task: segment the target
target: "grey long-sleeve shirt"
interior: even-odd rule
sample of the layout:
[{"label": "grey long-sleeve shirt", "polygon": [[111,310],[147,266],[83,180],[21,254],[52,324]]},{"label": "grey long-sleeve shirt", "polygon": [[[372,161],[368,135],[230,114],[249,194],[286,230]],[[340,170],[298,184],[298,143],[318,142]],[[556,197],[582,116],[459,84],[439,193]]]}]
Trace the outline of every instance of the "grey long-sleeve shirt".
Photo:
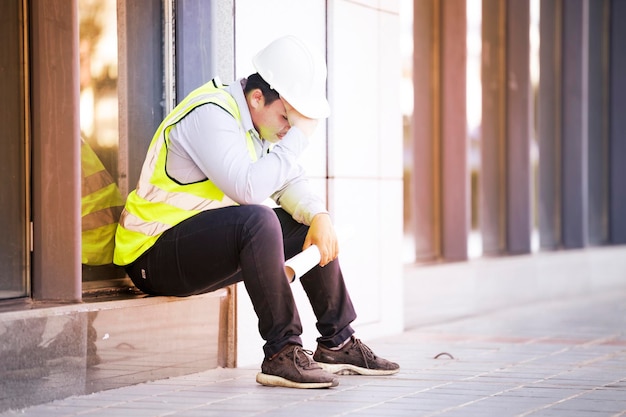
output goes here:
[{"label": "grey long-sleeve shirt", "polygon": [[[328,213],[321,198],[312,192],[298,159],[309,143],[309,139],[296,127],[291,128],[281,141],[274,145],[270,152],[270,143],[260,138],[253,125],[242,87],[244,80],[238,80],[225,88],[233,96],[239,108],[242,119],[243,132],[236,120],[228,113],[217,105],[204,105],[195,109],[178,123],[170,132],[170,146],[168,150],[166,168],[169,176],[183,184],[200,181],[208,178],[226,194],[230,199],[239,204],[260,204],[270,198],[292,215],[296,221],[309,225],[313,217],[319,213]],[[253,162],[250,157],[245,136],[246,130],[251,132],[258,160]]]}]

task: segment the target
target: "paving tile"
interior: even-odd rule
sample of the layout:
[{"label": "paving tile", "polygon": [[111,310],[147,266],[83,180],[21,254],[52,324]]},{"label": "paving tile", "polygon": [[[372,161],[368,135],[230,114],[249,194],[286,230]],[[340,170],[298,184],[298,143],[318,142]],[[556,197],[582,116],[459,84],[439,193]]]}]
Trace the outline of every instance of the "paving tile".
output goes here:
[{"label": "paving tile", "polygon": [[200,409],[184,410],[175,414],[175,417],[224,417],[226,414],[228,417],[247,417],[260,414],[251,413],[246,411],[242,411],[230,410],[226,413],[224,410],[207,408]]},{"label": "paving tile", "polygon": [[[603,412],[610,416],[626,410],[626,401],[617,401],[588,399],[581,397],[579,397],[555,404],[552,408],[556,410],[563,410],[573,412]],[[624,393],[621,394],[623,397]]]},{"label": "paving tile", "polygon": [[155,417],[160,414],[153,409],[131,409],[109,408],[101,408],[72,416],[73,417],[83,416],[88,417],[119,417],[123,416],[142,417]]},{"label": "paving tile", "polygon": [[15,410],[10,410],[2,414],[2,416],[13,416],[36,417],[70,417],[75,416],[77,412],[84,410],[84,407],[74,408],[67,407],[47,406],[38,406],[27,409],[26,411],[21,410],[13,411]]}]

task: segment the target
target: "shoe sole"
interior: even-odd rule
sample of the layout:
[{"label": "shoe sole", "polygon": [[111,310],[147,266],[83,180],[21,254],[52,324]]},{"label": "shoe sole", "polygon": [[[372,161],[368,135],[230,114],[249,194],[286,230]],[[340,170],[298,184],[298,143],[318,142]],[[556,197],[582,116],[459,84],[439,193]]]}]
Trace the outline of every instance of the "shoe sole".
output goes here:
[{"label": "shoe sole", "polygon": [[261,372],[256,375],[256,382],[262,385],[275,387],[274,386],[291,388],[310,389],[328,388],[337,386],[339,381],[335,380],[326,382],[300,382],[292,381],[282,377],[278,376],[265,374]]},{"label": "shoe sole", "polygon": [[375,376],[392,375],[398,373],[399,369],[392,370],[388,370],[372,369],[364,368],[349,364],[331,364],[319,362],[316,362],[323,370],[329,373],[341,375],[356,375]]}]

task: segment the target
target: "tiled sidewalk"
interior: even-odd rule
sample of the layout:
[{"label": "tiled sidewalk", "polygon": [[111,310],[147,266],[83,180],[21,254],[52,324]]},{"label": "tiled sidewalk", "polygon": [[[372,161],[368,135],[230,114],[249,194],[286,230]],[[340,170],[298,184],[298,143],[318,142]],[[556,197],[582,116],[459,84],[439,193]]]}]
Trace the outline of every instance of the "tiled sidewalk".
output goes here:
[{"label": "tiled sidewalk", "polygon": [[544,301],[511,308],[502,308],[478,315],[428,326],[420,326],[388,339],[367,341],[376,353],[398,361],[403,368],[399,374],[389,377],[341,376],[339,387],[323,390],[302,390],[264,387],[255,383],[256,368],[221,369],[83,396],[79,396],[22,410],[5,412],[1,416],[88,416],[174,416],[178,417],[237,416],[385,416],[434,416],[491,417],[524,416],[611,417],[626,416],[626,281],[621,290],[600,291],[584,297],[572,296],[556,301]]}]

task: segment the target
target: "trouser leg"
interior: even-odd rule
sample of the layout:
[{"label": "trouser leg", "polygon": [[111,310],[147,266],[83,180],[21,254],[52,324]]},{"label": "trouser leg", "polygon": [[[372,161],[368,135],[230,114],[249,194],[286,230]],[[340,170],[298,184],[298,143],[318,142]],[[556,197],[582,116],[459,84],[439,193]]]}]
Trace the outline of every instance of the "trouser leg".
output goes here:
[{"label": "trouser leg", "polygon": [[140,290],[150,294],[161,295],[184,296],[212,291],[243,280],[259,320],[259,332],[266,342],[264,349],[266,357],[278,352],[288,343],[301,344],[302,327],[291,289],[284,271],[283,237],[280,224],[275,213],[269,207],[250,205],[210,210],[198,214],[165,232],[154,245],[126,270]]},{"label": "trouser leg", "polygon": [[[321,336],[318,338],[318,342],[328,347],[336,346],[348,339],[354,332],[350,324],[355,320],[356,314],[343,278],[342,272],[337,259],[322,267],[317,265],[301,277],[300,281],[309,299],[317,320],[316,326]],[[285,250],[285,257],[289,258],[300,252],[309,228],[297,222],[287,213],[281,209],[275,209],[283,231]]]}]

